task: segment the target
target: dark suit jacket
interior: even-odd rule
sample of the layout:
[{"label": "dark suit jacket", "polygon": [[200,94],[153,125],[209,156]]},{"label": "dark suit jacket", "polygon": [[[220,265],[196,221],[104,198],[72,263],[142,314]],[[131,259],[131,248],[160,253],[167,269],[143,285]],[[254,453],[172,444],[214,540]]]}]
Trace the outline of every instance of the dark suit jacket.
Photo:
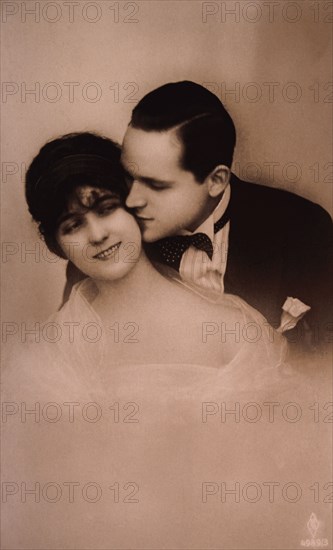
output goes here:
[{"label": "dark suit jacket", "polygon": [[[242,181],[232,174],[231,183],[229,247],[227,259],[227,267],[224,281],[225,291],[239,296],[262,313],[275,328],[280,324],[282,306],[288,296],[299,299],[312,308],[304,317],[316,338],[327,339],[332,315],[332,224],[330,216],[320,206],[290,192]],[[66,299],[72,285],[83,276],[69,265],[68,272],[68,281],[65,293]],[[154,261],[159,261],[153,243],[145,246],[148,256]]]},{"label": "dark suit jacket", "polygon": [[273,326],[277,327],[280,323],[281,307],[288,296],[297,298],[311,307],[305,318],[312,330],[327,333],[327,326],[332,316],[332,222],[330,216],[319,206],[299,196],[282,190],[244,182],[233,176],[231,181],[230,226],[228,259],[225,280],[225,291],[238,295],[262,313]]}]

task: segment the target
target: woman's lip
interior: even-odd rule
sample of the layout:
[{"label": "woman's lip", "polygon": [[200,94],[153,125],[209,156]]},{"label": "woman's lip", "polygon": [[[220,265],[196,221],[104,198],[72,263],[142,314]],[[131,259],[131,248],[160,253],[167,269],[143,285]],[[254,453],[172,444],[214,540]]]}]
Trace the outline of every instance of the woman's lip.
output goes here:
[{"label": "woman's lip", "polygon": [[[121,245],[121,241],[110,246],[106,249],[93,256],[94,259],[104,259],[112,255],[112,253],[116,251],[119,247]],[[111,252],[105,256],[101,256],[103,255],[107,253],[107,252]]]},{"label": "woman's lip", "polygon": [[152,218],[148,218],[139,216],[135,216],[139,219],[145,221],[151,221],[154,219]]}]

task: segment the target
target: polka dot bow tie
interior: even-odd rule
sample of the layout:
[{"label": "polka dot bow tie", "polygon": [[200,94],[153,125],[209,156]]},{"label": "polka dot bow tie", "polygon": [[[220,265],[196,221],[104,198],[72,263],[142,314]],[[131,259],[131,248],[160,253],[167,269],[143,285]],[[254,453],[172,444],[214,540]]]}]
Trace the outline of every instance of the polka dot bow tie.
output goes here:
[{"label": "polka dot bow tie", "polygon": [[200,250],[206,252],[210,259],[212,259],[213,253],[213,246],[210,238],[205,233],[197,233],[190,236],[176,236],[160,240],[156,245],[158,248],[160,259],[162,262],[179,271],[180,264],[182,256],[187,249],[191,246],[193,246]]},{"label": "polka dot bow tie", "polygon": [[[196,233],[189,236],[177,236],[164,238],[150,245],[154,252],[152,256],[155,260],[162,262],[179,271],[182,256],[189,247],[192,246],[205,252],[212,261],[213,254],[213,245],[211,240],[205,233]],[[224,214],[214,225],[214,234],[221,230],[224,225],[229,221],[229,207]]]}]

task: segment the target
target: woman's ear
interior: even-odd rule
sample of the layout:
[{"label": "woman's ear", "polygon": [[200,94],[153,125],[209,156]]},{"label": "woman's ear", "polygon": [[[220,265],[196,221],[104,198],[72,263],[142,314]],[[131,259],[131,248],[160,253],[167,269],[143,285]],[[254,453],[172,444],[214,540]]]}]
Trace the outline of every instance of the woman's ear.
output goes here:
[{"label": "woman's ear", "polygon": [[207,176],[206,181],[208,189],[209,195],[213,198],[217,197],[223,193],[229,183],[230,179],[230,175],[231,173],[230,168],[224,165],[219,165],[214,168],[214,170]]}]

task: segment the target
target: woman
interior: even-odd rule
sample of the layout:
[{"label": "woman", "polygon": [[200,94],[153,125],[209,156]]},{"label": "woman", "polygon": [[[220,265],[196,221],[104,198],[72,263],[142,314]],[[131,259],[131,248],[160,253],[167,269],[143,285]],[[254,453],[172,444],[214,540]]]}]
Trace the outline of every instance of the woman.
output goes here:
[{"label": "woman", "polygon": [[[211,303],[176,281],[167,280],[149,263],[141,246],[140,228],[123,204],[127,189],[119,161],[119,151],[112,141],[90,134],[73,134],[48,143],[29,167],[26,191],[29,208],[50,250],[71,261],[88,277],[75,286],[67,303],[45,324],[44,341],[24,352],[24,356],[8,369],[6,380],[5,434],[19,459],[5,457],[6,499],[9,521],[16,526],[6,534],[6,548],[215,548],[298,548],[311,513],[316,513],[322,525],[327,519],[327,509],[307,497],[295,500],[293,490],[317,483],[321,491],[326,482],[327,466],[322,452],[313,465],[307,458],[313,445],[323,445],[325,424],[293,422],[295,410],[285,405],[296,401],[304,412],[315,400],[307,380],[292,375],[281,359],[284,350],[283,337],[272,331],[260,314],[236,297],[225,297],[218,303]],[[288,494],[285,486],[290,482],[296,483]],[[315,388],[321,392],[325,386],[320,380]],[[269,538],[260,526],[269,525]]]},{"label": "woman", "polygon": [[[55,318],[54,322],[70,315],[70,310],[75,306],[77,314],[87,314],[98,324],[104,337],[98,347],[106,354],[110,363],[176,363],[202,364],[217,367],[230,362],[245,344],[253,342],[253,335],[246,333],[245,325],[250,322],[256,323],[261,342],[259,346],[269,355],[281,350],[283,339],[272,333],[262,317],[240,300],[226,297],[220,304],[211,303],[187,289],[181,282],[171,281],[160,274],[149,262],[142,248],[140,229],[135,219],[125,206],[127,188],[119,160],[120,150],[112,141],[88,133],[65,136],[45,145],[29,167],[26,182],[26,195],[30,211],[50,249],[62,257],[68,259],[90,279],[77,285],[69,301]],[[227,334],[235,325],[239,332],[233,336]],[[216,327],[227,335],[215,335]],[[65,347],[62,340],[58,347]]]}]

